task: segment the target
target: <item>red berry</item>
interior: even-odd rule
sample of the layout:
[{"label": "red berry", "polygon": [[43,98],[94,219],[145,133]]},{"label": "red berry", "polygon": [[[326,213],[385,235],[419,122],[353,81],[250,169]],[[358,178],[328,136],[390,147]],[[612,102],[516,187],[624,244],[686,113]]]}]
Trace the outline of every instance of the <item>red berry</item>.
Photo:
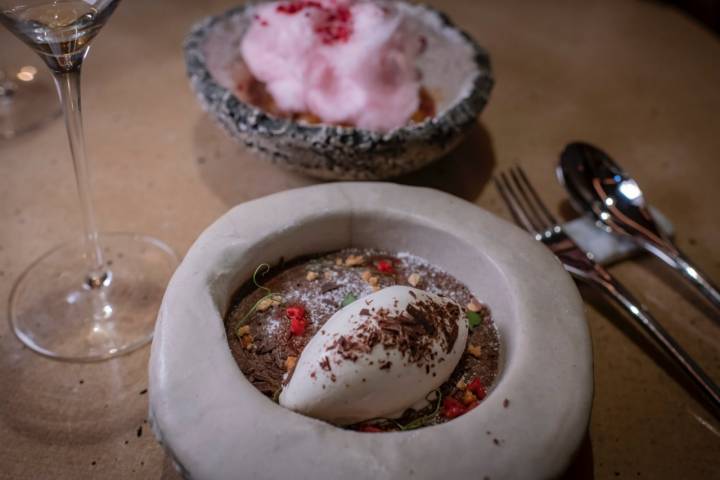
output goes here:
[{"label": "red berry", "polygon": [[383,432],[383,430],[375,426],[371,425],[367,425],[359,427],[357,431],[362,432],[370,433],[374,433]]},{"label": "red berry", "polygon": [[292,334],[296,336],[300,336],[304,334],[307,325],[307,321],[304,318],[292,317],[290,321],[290,330]]},{"label": "red berry", "polygon": [[455,418],[465,413],[466,409],[461,402],[452,397],[445,397],[443,401],[443,415],[449,419]]},{"label": "red berry", "polygon": [[392,262],[387,260],[381,260],[377,262],[377,270],[383,273],[390,273],[388,274],[394,273],[394,268]]},{"label": "red berry", "polygon": [[286,309],[286,316],[290,319],[296,318],[300,319],[304,318],[306,313],[304,308],[301,306],[291,306]]},{"label": "red berry", "polygon": [[306,311],[302,306],[296,305],[287,308],[285,312],[287,317],[290,319],[290,330],[293,335],[298,336],[303,335],[307,326]]},{"label": "red berry", "polygon": [[476,378],[468,384],[467,389],[474,393],[478,400],[483,400],[486,395],[486,391],[484,386],[478,377]]}]

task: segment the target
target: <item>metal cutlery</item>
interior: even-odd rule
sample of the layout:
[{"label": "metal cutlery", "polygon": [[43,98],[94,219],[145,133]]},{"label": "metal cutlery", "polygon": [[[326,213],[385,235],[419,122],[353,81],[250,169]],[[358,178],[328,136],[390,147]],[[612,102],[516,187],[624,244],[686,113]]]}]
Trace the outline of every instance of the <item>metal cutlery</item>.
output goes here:
[{"label": "metal cutlery", "polygon": [[582,250],[578,246],[564,231],[562,227],[544,204],[520,167],[510,169],[509,174],[503,173],[494,179],[497,188],[517,224],[533,235],[535,239],[546,245],[556,256],[565,268],[573,277],[599,289],[626,311],[665,351],[705,394],[715,409],[715,414],[720,416],[720,389],[690,356],[633,296],[626,288],[601,266],[592,259],[592,255]]},{"label": "metal cutlery", "polygon": [[670,238],[660,230],[648,209],[643,194],[636,181],[625,172],[603,151],[589,144],[577,142],[567,145],[563,152],[556,172],[559,180],[567,189],[573,206],[581,213],[591,212],[599,223],[605,230],[631,239],[639,246],[656,256],[668,265],[679,271],[687,280],[705,296],[716,309],[720,310],[720,292],[710,279],[682,253]]}]

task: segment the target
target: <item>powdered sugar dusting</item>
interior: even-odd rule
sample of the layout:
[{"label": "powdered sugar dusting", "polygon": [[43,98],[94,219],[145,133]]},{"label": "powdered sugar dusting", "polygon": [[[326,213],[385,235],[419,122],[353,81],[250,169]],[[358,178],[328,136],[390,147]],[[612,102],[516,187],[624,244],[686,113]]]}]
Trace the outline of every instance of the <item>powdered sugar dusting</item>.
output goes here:
[{"label": "powdered sugar dusting", "polygon": [[407,270],[414,271],[423,271],[423,277],[424,283],[421,288],[430,293],[446,297],[462,305],[468,302],[466,290],[452,289],[448,289],[446,285],[437,280],[441,277],[447,277],[449,274],[440,268],[431,264],[426,260],[408,252],[399,252],[394,255],[399,259],[402,260],[406,266]]},{"label": "powdered sugar dusting", "polygon": [[[369,310],[373,309],[372,300],[366,298],[369,294],[394,285],[410,286],[454,301],[466,310],[463,315],[473,314],[481,318],[469,332],[467,349],[449,379],[440,388],[443,395],[460,398],[461,393],[456,385],[476,380],[489,389],[498,372],[499,345],[498,334],[487,307],[478,302],[467,287],[446,272],[420,257],[408,252],[397,253],[371,249],[347,249],[337,252],[296,260],[272,269],[268,275],[257,280],[282,300],[266,310],[248,313],[268,292],[248,283],[238,291],[226,319],[229,344],[234,357],[248,380],[267,396],[272,397],[292,378],[295,362],[309,341],[335,313],[349,303],[364,302]],[[292,332],[289,311],[301,309],[308,324],[300,331]],[[428,413],[424,411],[406,412],[402,419],[410,421]],[[317,371],[309,372],[310,378],[319,378],[320,365]],[[331,381],[343,381],[337,377],[331,372]],[[432,423],[446,421],[441,417],[437,417]],[[244,335],[237,335],[241,326]]]}]

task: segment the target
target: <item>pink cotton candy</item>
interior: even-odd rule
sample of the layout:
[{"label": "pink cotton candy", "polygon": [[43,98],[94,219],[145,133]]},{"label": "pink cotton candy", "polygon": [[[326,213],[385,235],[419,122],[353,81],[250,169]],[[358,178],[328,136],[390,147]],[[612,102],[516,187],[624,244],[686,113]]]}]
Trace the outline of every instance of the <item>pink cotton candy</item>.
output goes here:
[{"label": "pink cotton candy", "polygon": [[244,60],[253,76],[264,84],[280,109],[287,112],[312,113],[326,123],[349,124],[365,129],[385,131],[405,125],[419,106],[420,81],[416,63],[422,43],[416,34],[411,33],[402,14],[390,4],[366,1],[319,0],[268,3],[256,7],[254,20],[242,41],[241,52]]}]

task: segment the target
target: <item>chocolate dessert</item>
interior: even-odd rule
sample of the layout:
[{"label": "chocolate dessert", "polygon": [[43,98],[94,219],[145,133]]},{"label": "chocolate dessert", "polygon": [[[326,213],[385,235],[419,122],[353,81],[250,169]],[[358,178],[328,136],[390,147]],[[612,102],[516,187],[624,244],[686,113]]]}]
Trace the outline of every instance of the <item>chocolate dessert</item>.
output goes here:
[{"label": "chocolate dessert", "polygon": [[[347,362],[356,362],[359,354],[368,352],[378,345],[402,351],[407,363],[423,362],[428,375],[434,375],[430,367],[438,362],[426,339],[435,337],[443,349],[449,350],[458,333],[444,319],[455,309],[455,315],[463,315],[469,328],[464,352],[449,378],[438,388],[428,393],[424,405],[407,409],[397,418],[376,418],[345,426],[355,430],[373,432],[406,430],[445,422],[469,411],[484,399],[498,372],[499,340],[488,307],[478,301],[464,285],[445,272],[422,259],[407,253],[392,253],[369,249],[347,249],[341,251],[283,262],[271,269],[267,264],[259,266],[253,278],[237,290],[225,319],[228,342],[234,358],[249,381],[262,393],[275,400],[291,379],[296,365],[307,344],[335,313],[354,302],[367,302],[364,298],[385,288],[398,285],[411,287],[446,300],[448,304],[443,307],[419,300],[407,305],[401,315],[391,316],[370,305],[358,304],[360,317],[373,315],[381,317],[374,326],[359,325],[361,342],[340,336],[329,346]],[[335,376],[333,366],[329,362],[310,375],[326,374],[334,382],[345,381]],[[387,361],[378,361],[372,368],[392,372],[404,367]],[[457,312],[459,305],[465,311]]]}]

